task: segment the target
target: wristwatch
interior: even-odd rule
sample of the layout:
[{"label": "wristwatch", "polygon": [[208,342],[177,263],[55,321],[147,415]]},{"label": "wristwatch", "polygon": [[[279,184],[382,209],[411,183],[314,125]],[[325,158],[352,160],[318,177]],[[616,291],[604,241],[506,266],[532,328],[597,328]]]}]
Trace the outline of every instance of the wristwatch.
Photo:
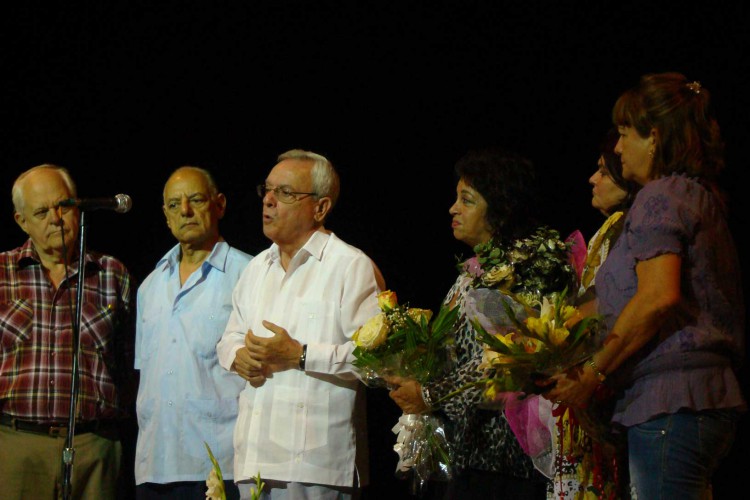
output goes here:
[{"label": "wristwatch", "polygon": [[299,358],[299,369],[303,371],[305,370],[306,359],[307,351],[307,344],[302,345],[302,353]]}]

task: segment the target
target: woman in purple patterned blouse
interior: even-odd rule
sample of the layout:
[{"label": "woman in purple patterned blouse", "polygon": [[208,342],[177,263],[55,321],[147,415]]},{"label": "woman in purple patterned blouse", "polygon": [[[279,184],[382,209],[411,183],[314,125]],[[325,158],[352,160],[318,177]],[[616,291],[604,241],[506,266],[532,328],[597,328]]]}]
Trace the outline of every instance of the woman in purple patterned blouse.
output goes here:
[{"label": "woman in purple patterned blouse", "polygon": [[624,229],[596,276],[598,311],[606,317],[610,331],[603,347],[590,360],[567,372],[553,377],[557,385],[545,395],[548,399],[585,407],[599,383],[611,383],[621,390],[612,421],[627,428],[631,492],[636,499],[710,499],[711,478],[720,461],[730,450],[739,414],[747,409],[737,375],[744,347],[744,306],[737,251],[726,220],[726,203],[716,184],[723,165],[723,142],[710,105],[710,93],[697,82],[691,82],[678,72],[644,75],[637,86],[623,93],[613,108],[613,121],[621,135],[614,151],[621,156],[624,177],[642,185],[626,217]]}]

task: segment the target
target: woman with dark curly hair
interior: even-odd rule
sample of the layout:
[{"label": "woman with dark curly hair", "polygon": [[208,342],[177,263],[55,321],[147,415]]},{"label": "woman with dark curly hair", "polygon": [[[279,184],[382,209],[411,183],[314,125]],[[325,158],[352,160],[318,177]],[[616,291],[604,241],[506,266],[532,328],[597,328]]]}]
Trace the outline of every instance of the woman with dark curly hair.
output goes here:
[{"label": "woman with dark curly hair", "polygon": [[[444,305],[459,307],[459,318],[454,326],[455,336],[456,364],[447,374],[423,386],[413,380],[394,377],[389,379],[392,389],[390,395],[406,414],[434,412],[445,421],[455,475],[441,494],[443,498],[492,498],[544,499],[548,481],[534,466],[530,457],[525,453],[502,412],[485,406],[482,387],[460,390],[484,377],[479,368],[484,350],[465,308],[467,293],[474,288],[492,286],[477,279],[475,257],[460,264],[460,274],[444,300]],[[453,236],[476,251],[489,245],[508,253],[518,243],[540,234],[544,242],[555,242],[560,264],[542,279],[531,255],[526,266],[516,266],[517,278],[509,291],[539,294],[552,290],[561,290],[575,281],[575,274],[568,262],[568,250],[556,231],[539,226],[535,212],[539,204],[534,166],[530,161],[516,154],[495,148],[468,151],[457,163],[455,169],[457,176],[456,200],[450,209]],[[534,282],[534,289],[526,290],[528,284]],[[443,399],[458,391],[457,395]]]}]

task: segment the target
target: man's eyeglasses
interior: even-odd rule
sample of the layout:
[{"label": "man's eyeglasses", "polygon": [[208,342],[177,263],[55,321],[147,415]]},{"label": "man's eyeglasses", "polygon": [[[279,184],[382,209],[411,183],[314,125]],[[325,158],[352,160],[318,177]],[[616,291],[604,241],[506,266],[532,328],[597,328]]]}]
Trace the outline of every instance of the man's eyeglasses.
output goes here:
[{"label": "man's eyeglasses", "polygon": [[268,192],[272,192],[278,201],[287,204],[291,204],[301,199],[305,196],[317,196],[317,193],[311,192],[297,192],[293,191],[288,187],[280,187],[270,188],[263,184],[257,186],[257,194],[262,200]]}]

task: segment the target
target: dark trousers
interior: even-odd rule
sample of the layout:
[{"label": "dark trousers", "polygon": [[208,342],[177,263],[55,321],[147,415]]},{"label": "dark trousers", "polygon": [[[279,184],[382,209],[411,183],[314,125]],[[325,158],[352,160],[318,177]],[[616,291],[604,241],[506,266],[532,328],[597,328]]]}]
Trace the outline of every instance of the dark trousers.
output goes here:
[{"label": "dark trousers", "polygon": [[505,476],[497,473],[472,469],[459,474],[450,482],[431,481],[422,489],[421,498],[436,500],[504,500],[510,499],[519,500],[546,500],[547,485],[544,481],[536,479],[523,479]]},{"label": "dark trousers", "polygon": [[[205,481],[197,481],[195,482],[178,482],[162,484],[150,483],[143,483],[136,486],[136,500],[206,500],[206,485]],[[227,500],[239,500],[240,496],[238,489],[234,482],[224,480],[226,496]]]}]

